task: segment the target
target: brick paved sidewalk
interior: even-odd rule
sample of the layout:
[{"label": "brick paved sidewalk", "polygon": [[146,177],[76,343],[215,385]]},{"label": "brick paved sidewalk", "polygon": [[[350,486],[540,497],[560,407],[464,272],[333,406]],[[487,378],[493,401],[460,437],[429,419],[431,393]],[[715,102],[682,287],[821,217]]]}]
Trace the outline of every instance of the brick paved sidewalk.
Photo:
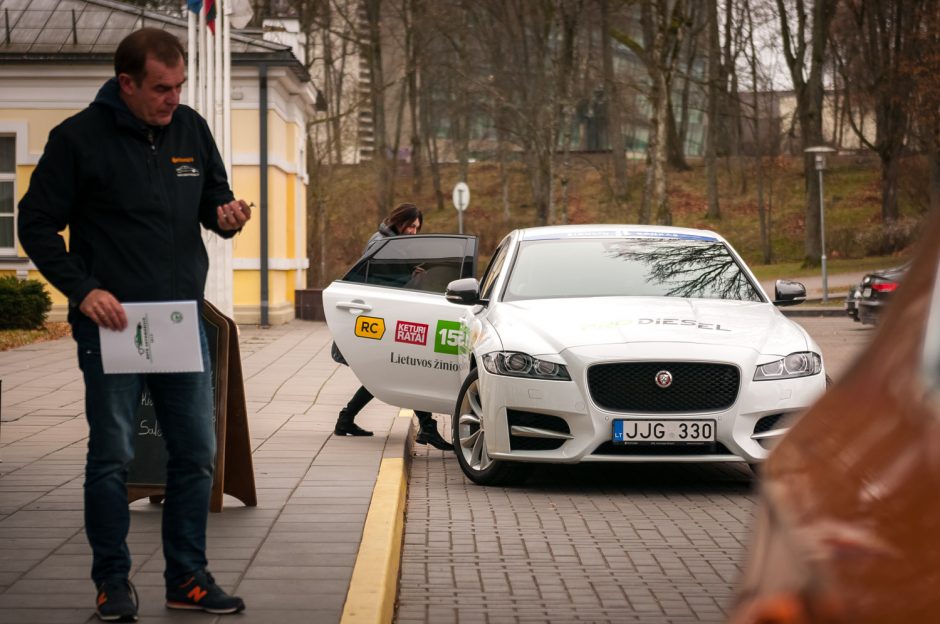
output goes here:
[{"label": "brick paved sidewalk", "polygon": [[[399,410],[374,400],[356,421],[377,433],[374,438],[338,438],[331,435],[337,412],[359,385],[349,368],[334,364],[329,355],[331,338],[324,323],[298,321],[269,329],[242,327],[240,337],[259,507],[249,508],[227,496],[223,513],[209,515],[209,566],[220,585],[241,595],[248,605],[245,614],[228,620],[243,623],[339,622],[379,466],[388,443],[400,445],[401,436],[389,435]],[[84,418],[83,387],[71,338],[0,352],[0,378],[2,382],[0,441],[0,623],[86,622],[94,619],[94,588],[89,577],[90,553],[83,531],[82,487],[87,428]],[[164,609],[159,507],[144,500],[133,503],[129,542],[134,562],[132,577],[141,597],[140,622],[226,622],[224,617],[168,611]]]}]

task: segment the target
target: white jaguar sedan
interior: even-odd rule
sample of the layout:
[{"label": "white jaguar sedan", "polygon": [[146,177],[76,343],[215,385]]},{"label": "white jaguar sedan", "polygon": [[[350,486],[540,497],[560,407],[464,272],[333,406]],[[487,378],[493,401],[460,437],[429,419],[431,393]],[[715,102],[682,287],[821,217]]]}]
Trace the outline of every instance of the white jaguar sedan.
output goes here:
[{"label": "white jaguar sedan", "polygon": [[335,341],[360,380],[378,398],[393,405],[453,415],[453,435],[458,461],[467,477],[480,485],[518,481],[534,463],[619,462],[761,462],[786,427],[786,416],[809,406],[826,388],[826,376],[820,350],[807,332],[776,309],[805,300],[805,289],[799,283],[778,281],[772,302],[739,256],[721,236],[707,231],[658,226],[581,225],[524,229],[511,232],[499,245],[480,281],[475,279],[476,239],[468,236],[426,235],[387,238],[368,252],[345,277],[323,291],[324,312]]}]

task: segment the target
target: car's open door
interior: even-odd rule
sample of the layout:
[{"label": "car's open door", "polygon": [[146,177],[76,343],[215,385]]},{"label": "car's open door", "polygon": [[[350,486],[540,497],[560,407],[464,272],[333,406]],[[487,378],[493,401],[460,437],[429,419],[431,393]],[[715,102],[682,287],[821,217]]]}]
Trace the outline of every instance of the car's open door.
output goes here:
[{"label": "car's open door", "polygon": [[475,276],[477,241],[475,237],[452,235],[414,235],[387,238],[375,243],[343,278],[332,283],[322,294],[327,324],[340,351],[363,385],[380,400],[395,406],[440,413],[452,413],[460,384],[456,352],[464,337],[460,320],[468,308],[445,301],[444,294],[447,284],[454,279]]}]

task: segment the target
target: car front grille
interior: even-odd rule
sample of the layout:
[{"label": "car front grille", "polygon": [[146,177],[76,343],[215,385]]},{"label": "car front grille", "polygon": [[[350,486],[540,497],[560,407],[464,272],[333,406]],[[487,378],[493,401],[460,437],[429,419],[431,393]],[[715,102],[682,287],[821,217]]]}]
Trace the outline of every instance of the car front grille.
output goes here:
[{"label": "car front grille", "polygon": [[[739,368],[728,364],[673,362],[636,362],[627,363],[598,364],[588,368],[588,385],[593,401],[603,409],[620,412],[644,412],[661,413],[719,411],[729,408],[736,400],[740,384]],[[662,371],[668,371],[672,377],[671,385],[665,388],[659,387],[656,381],[657,375]]]}]

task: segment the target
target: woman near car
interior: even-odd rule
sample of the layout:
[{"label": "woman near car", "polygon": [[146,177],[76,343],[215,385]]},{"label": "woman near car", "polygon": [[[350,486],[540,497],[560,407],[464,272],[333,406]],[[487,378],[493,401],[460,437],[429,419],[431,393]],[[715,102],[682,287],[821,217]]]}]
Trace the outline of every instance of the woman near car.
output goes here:
[{"label": "woman near car", "polygon": [[[371,236],[365,247],[364,254],[378,241],[393,236],[413,235],[419,232],[423,223],[423,213],[415,204],[403,203],[396,207],[391,213],[379,226],[378,231]],[[373,432],[364,429],[355,424],[354,418],[374,396],[362,385],[340,412],[334,430],[334,435],[372,436]],[[440,450],[453,450],[453,446],[444,439],[437,430],[437,424],[430,412],[414,411],[419,421],[419,430],[414,441],[419,444],[428,444]],[[339,353],[334,344],[334,355]]]}]

